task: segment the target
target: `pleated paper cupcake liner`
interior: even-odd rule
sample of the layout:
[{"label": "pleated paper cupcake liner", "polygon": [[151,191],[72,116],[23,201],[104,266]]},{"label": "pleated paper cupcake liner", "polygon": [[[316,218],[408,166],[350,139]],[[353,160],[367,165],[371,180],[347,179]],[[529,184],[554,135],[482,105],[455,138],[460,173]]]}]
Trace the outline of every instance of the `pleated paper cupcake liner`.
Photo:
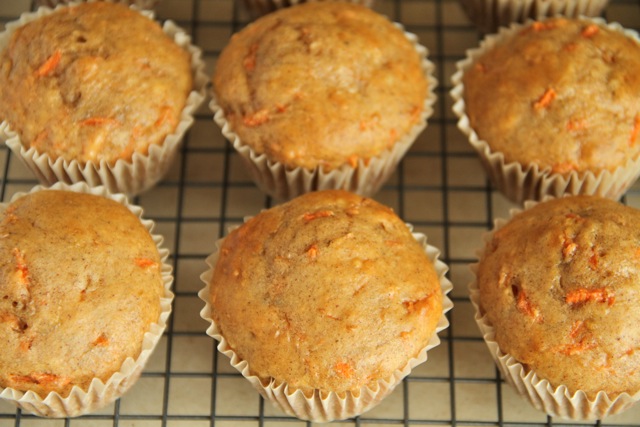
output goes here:
[{"label": "pleated paper cupcake liner", "polygon": [[[61,418],[66,417],[74,417],[93,412],[111,403],[121,396],[133,386],[141,374],[145,365],[160,339],[166,327],[172,308],[173,295],[171,287],[173,281],[172,268],[167,262],[169,251],[162,247],[163,237],[153,233],[155,223],[142,217],[143,212],[141,207],[129,203],[125,195],[121,194],[112,194],[104,187],[90,187],[85,183],[77,183],[73,185],[58,183],[50,187],[36,186],[29,193],[51,190],[62,190],[97,195],[113,200],[124,205],[134,214],[140,218],[142,224],[149,232],[158,249],[162,261],[161,272],[165,292],[160,301],[161,310],[160,315],[156,323],[150,325],[149,330],[144,334],[141,353],[135,357],[128,357],[123,363],[120,370],[116,372],[105,382],[97,378],[93,379],[86,391],[75,385],[68,396],[62,396],[55,392],[51,392],[44,398],[31,391],[24,392],[13,388],[0,388],[0,397],[14,404],[24,411],[43,417]],[[12,202],[27,193],[17,193],[11,198]]]},{"label": "pleated paper cupcake liner", "polygon": [[206,259],[209,269],[200,276],[206,286],[197,294],[206,303],[200,314],[203,319],[211,323],[206,333],[219,342],[217,349],[229,358],[231,365],[241,373],[265,399],[289,415],[305,420],[316,422],[325,422],[350,418],[361,414],[373,408],[395,389],[414,367],[426,361],[428,351],[440,344],[438,333],[450,326],[445,314],[454,307],[447,295],[454,287],[445,275],[449,268],[438,258],[440,253],[435,247],[428,245],[426,235],[419,233],[413,233],[414,238],[424,247],[425,252],[434,265],[440,281],[443,298],[443,312],[435,331],[425,347],[401,369],[397,370],[388,378],[380,379],[374,388],[364,386],[357,392],[348,391],[340,393],[314,390],[306,395],[302,390],[291,387],[285,382],[272,378],[264,382],[257,376],[251,373],[249,363],[238,356],[221,333],[212,316],[212,308],[209,302],[210,283],[224,238],[216,242],[216,250]]}]

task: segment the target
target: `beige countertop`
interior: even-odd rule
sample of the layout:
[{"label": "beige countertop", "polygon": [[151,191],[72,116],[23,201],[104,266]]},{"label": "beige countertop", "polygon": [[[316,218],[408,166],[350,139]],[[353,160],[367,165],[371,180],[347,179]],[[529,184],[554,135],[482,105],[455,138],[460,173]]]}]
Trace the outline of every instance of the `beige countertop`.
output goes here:
[{"label": "beige countertop", "polygon": [[[375,9],[402,23],[428,47],[439,83],[435,111],[428,125],[391,180],[376,197],[429,237],[429,243],[439,248],[450,269],[455,308],[449,315],[451,327],[441,334],[442,344],[428,353],[428,361],[416,369],[381,405],[357,419],[333,423],[340,426],[542,426],[561,425],[569,422],[545,416],[515,394],[511,387],[502,382],[474,321],[467,289],[470,277],[468,266],[483,235],[495,217],[505,217],[513,205],[490,187],[474,153],[456,126],[448,92],[455,62],[463,56],[466,49],[477,46],[479,36],[462,11],[457,0],[376,0]],[[156,232],[163,234],[174,266],[176,299],[171,324],[138,383],[121,400],[93,415],[71,420],[47,420],[20,413],[11,405],[0,400],[0,427],[96,426],[145,427],[207,427],[305,426],[310,424],[286,416],[263,401],[246,380],[230,367],[227,358],[217,353],[213,340],[204,333],[207,325],[199,316],[202,305],[196,294],[202,286],[199,276],[205,268],[204,260],[228,227],[272,204],[254,185],[231,148],[226,144],[204,103],[170,174],[157,187],[133,200],[144,208],[145,216],[157,222]],[[162,0],[156,8],[159,19],[171,18],[193,35],[193,41],[203,49],[209,75],[217,55],[232,33],[250,20],[242,7],[231,0]],[[37,183],[31,173],[4,146],[0,150],[0,196],[7,200],[17,191],[28,190]],[[640,29],[640,4],[635,0],[612,0],[604,16],[629,28]],[[31,0],[0,0],[0,27],[31,8]],[[607,418],[600,426],[640,426],[640,405],[625,413]],[[640,184],[636,184],[622,201],[640,208]]]}]

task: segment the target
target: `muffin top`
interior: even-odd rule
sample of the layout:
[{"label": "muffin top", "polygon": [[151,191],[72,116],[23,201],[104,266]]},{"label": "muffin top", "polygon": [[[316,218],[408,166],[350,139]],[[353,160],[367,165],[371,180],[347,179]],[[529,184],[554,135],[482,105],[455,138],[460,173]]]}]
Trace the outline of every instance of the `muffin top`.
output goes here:
[{"label": "muffin top", "polygon": [[526,166],[536,164],[542,169],[565,175],[573,171],[598,173],[605,170],[612,171],[638,156],[640,149],[640,44],[631,37],[590,20],[555,18],[533,23],[507,36],[474,60],[472,64],[463,74],[464,98],[471,128],[489,145],[492,151],[503,153],[507,163],[516,162]]},{"label": "muffin top", "polygon": [[9,387],[22,391],[31,390],[43,397],[52,391],[66,397],[74,385],[87,390],[92,379],[97,378],[105,382],[118,370],[127,357],[136,358],[140,353],[144,334],[160,315],[160,299],[164,291],[161,273],[161,260],[156,246],[147,230],[136,216],[120,203],[99,196],[63,191],[48,190],[31,193],[16,200],[5,209],[0,224],[0,334],[3,345],[0,354],[0,387]]},{"label": "muffin top", "polygon": [[375,388],[378,380],[389,378],[395,370],[401,369],[427,345],[441,316],[443,298],[438,276],[423,248],[415,239],[407,227],[390,209],[372,200],[343,191],[328,190],[307,194],[260,213],[229,234],[221,247],[211,282],[212,315],[223,336],[241,359],[246,360],[251,373],[268,382],[271,377],[278,383],[285,382],[294,389],[340,392],[358,390],[365,385]]},{"label": "muffin top", "polygon": [[150,145],[162,143],[167,135],[174,132],[192,86],[189,54],[165,35],[157,23],[124,5],[107,2],[93,2],[62,8],[17,28],[0,56],[0,85],[4,94],[0,99],[0,120],[6,120],[19,135],[26,148],[32,147],[54,159],[75,160],[83,163],[104,160],[112,164],[119,159],[130,161],[134,152],[146,154]]},{"label": "muffin top", "polygon": [[480,293],[481,310],[495,329],[495,339],[504,353],[509,354],[555,386],[566,385],[571,393],[582,390],[592,399],[601,389],[612,397],[623,392],[634,393],[640,390],[640,313],[637,309],[640,293],[640,211],[607,199],[590,196],[575,196],[544,202],[516,215],[505,225],[493,234],[478,264],[477,281]]},{"label": "muffin top", "polygon": [[312,169],[319,167],[329,170],[348,164],[356,166],[359,159],[367,160],[391,147],[421,121],[428,85],[420,55],[404,33],[385,17],[363,6],[342,2],[311,2],[280,10],[264,16],[234,35],[219,57],[212,80],[216,99],[223,110],[232,130],[258,154],[265,154],[269,160],[281,163],[288,167]]}]

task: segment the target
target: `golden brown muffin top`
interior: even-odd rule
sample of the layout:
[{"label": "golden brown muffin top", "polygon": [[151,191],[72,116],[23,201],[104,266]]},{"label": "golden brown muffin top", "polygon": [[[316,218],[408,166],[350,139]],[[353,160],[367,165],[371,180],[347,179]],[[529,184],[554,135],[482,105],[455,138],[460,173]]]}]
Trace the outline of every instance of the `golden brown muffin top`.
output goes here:
[{"label": "golden brown muffin top", "polygon": [[54,159],[77,160],[82,163],[104,160],[113,163],[120,158],[129,161],[135,151],[146,155],[149,145],[162,143],[167,135],[174,132],[192,85],[189,54],[163,33],[158,24],[124,5],[107,2],[94,2],[63,8],[19,27],[12,35],[8,46],[0,56],[0,85],[2,92],[0,99],[0,120],[6,120],[19,135],[26,148],[33,147],[40,153],[46,153]]},{"label": "golden brown muffin top", "polygon": [[556,173],[613,171],[640,153],[640,54],[640,44],[629,36],[588,20],[556,18],[530,24],[487,50],[463,73],[464,98],[471,127],[494,151],[503,153],[507,162],[517,162],[523,165],[538,164],[541,170],[547,168]]},{"label": "golden brown muffin top", "polygon": [[358,160],[374,157],[391,147],[420,121],[427,95],[427,80],[421,65],[421,57],[406,36],[385,17],[363,6],[341,2],[313,2],[279,10],[261,18],[234,35],[219,57],[212,80],[217,101],[223,109],[233,131],[258,154],[266,154],[267,158],[291,168],[302,167],[308,169],[322,167],[328,170],[347,164],[356,165]]},{"label": "golden brown muffin top", "polygon": [[144,333],[159,319],[161,298],[164,289],[161,274],[161,260],[156,246],[147,230],[136,216],[120,203],[99,196],[63,191],[46,190],[29,194],[14,201],[4,211],[0,224],[0,336],[3,344],[0,354],[0,387],[9,387],[24,391],[31,390],[43,397],[52,391],[67,396],[74,384],[86,391],[93,377],[105,381],[118,370],[127,357],[135,358],[140,354]]},{"label": "golden brown muffin top", "polygon": [[556,387],[563,384],[573,393],[581,389],[592,399],[601,389],[613,397],[623,392],[634,393],[640,389],[640,313],[637,309],[640,293],[640,211],[607,199],[590,196],[579,196],[548,201],[518,214],[494,234],[479,262],[477,276],[482,310],[495,329],[496,339],[502,351],[509,354]]},{"label": "golden brown muffin top", "polygon": [[378,380],[389,378],[395,370],[402,368],[426,346],[442,313],[442,294],[438,276],[423,248],[414,238],[405,224],[388,208],[372,200],[342,191],[331,190],[307,194],[265,211],[249,220],[225,238],[211,282],[212,316],[224,337],[240,358],[248,362],[250,371],[265,381],[273,377],[278,383],[285,382],[294,389],[341,392],[367,386],[375,387]]}]

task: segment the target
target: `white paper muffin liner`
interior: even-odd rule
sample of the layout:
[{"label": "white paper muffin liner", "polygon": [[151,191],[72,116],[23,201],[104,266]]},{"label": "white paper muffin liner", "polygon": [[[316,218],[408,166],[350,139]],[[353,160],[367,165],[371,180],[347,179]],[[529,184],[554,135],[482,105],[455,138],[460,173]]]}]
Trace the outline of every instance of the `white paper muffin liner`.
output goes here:
[{"label": "white paper muffin liner", "polygon": [[421,65],[428,82],[428,92],[423,105],[423,109],[418,123],[389,149],[367,160],[359,159],[356,167],[346,164],[327,172],[321,167],[307,169],[302,167],[290,168],[281,163],[268,159],[265,154],[258,154],[248,145],[243,143],[227,121],[223,108],[219,105],[212,90],[209,106],[214,113],[214,120],[221,129],[222,133],[240,155],[240,157],[257,185],[262,191],[279,200],[288,200],[308,192],[329,189],[343,189],[367,197],[373,196],[396,170],[398,164],[422,131],[427,127],[427,120],[432,114],[436,96],[434,90],[437,84],[434,74],[435,65],[427,59],[428,53],[427,49],[419,43],[416,35],[405,31],[401,24],[395,23],[398,28],[403,31],[408,40],[414,45],[421,58]]},{"label": "white paper muffin liner", "polygon": [[[181,113],[180,120],[174,132],[168,135],[161,144],[150,144],[147,154],[134,153],[131,160],[117,160],[113,165],[105,161],[83,163],[75,160],[68,161],[61,158],[53,159],[48,154],[40,153],[34,148],[26,148],[22,143],[19,135],[11,130],[7,121],[0,123],[0,141],[5,142],[9,147],[37,177],[42,184],[49,185],[59,181],[69,184],[85,181],[91,186],[105,186],[111,193],[122,193],[132,196],[139,194],[152,187],[167,173],[180,146],[185,133],[193,125],[193,114],[203,101],[208,78],[204,72],[204,64],[201,49],[191,44],[190,36],[169,19],[163,26],[163,31],[180,46],[190,53],[193,78],[193,88]],[[5,49],[13,32],[20,26],[51,13],[51,8],[41,6],[37,11],[22,14],[18,20],[8,23],[4,32],[0,33],[0,51]],[[139,11],[148,18],[153,19],[153,11]],[[61,5],[56,8],[76,6],[79,2],[70,2],[69,6]],[[130,6],[136,10],[137,6]]]},{"label": "white paper muffin liner", "polygon": [[[467,50],[466,58],[457,62],[457,70],[452,77],[453,88],[450,93],[454,101],[453,111],[458,118],[457,126],[468,138],[469,142],[477,153],[485,170],[493,185],[507,197],[518,204],[526,200],[541,200],[546,194],[557,198],[564,194],[579,195],[596,195],[617,200],[632,186],[640,174],[640,157],[628,160],[626,164],[621,165],[614,171],[605,170],[598,173],[573,171],[565,175],[551,172],[550,168],[542,169],[536,164],[524,165],[517,162],[507,163],[502,152],[493,151],[488,143],[480,138],[472,127],[465,109],[463,75],[474,63],[476,59],[502,41],[517,33],[533,21],[523,24],[514,23],[508,28],[502,28],[498,34],[485,36],[478,48]],[[640,43],[640,39],[635,31],[624,29],[619,23],[607,23],[604,19],[580,17],[619,32]]]},{"label": "white paper muffin liner", "polygon": [[466,15],[481,33],[491,33],[496,32],[500,26],[507,26],[515,22],[524,22],[528,19],[540,19],[557,15],[561,15],[572,18],[576,18],[580,16],[599,16],[608,4],[608,0],[460,0]]},{"label": "white paper muffin liner", "polygon": [[[413,236],[424,248],[425,252],[433,263],[441,285],[443,300],[443,313],[431,338],[425,347],[401,369],[397,370],[388,378],[379,380],[374,389],[364,386],[356,393],[348,391],[340,393],[315,390],[309,395],[298,389],[290,388],[287,383],[271,378],[268,383],[264,383],[256,376],[251,373],[248,362],[239,357],[224,338],[212,317],[212,308],[209,302],[210,283],[224,238],[217,241],[215,251],[205,260],[209,268],[200,278],[206,285],[197,295],[206,303],[200,314],[203,319],[210,323],[206,333],[219,342],[217,349],[229,358],[231,365],[243,375],[264,398],[287,414],[305,420],[316,422],[326,422],[354,417],[371,409],[381,402],[408,375],[414,367],[426,361],[428,351],[440,344],[438,333],[450,326],[445,314],[454,307],[447,295],[454,287],[446,277],[448,266],[438,259],[440,252],[434,247],[427,244],[427,238],[424,234],[413,232]],[[413,226],[406,224],[411,230]]]},{"label": "white paper muffin liner", "polygon": [[112,194],[104,187],[90,187],[85,183],[78,183],[71,185],[58,183],[50,187],[36,186],[27,193],[17,193],[11,198],[11,202],[29,193],[51,190],[61,190],[98,195],[115,201],[124,205],[134,214],[140,218],[142,224],[149,232],[158,249],[162,263],[161,272],[165,294],[160,299],[161,312],[158,321],[150,326],[148,331],[144,334],[141,352],[136,358],[128,357],[123,363],[119,371],[114,373],[104,384],[99,378],[93,379],[88,389],[84,390],[77,386],[73,387],[69,395],[64,397],[55,392],[51,392],[44,399],[32,391],[25,392],[11,388],[0,388],[0,398],[11,402],[23,410],[42,417],[75,417],[95,411],[109,404],[121,396],[136,382],[143,370],[145,365],[165,330],[167,322],[171,312],[174,295],[171,290],[173,280],[171,264],[166,263],[170,252],[162,247],[163,237],[153,233],[155,222],[143,218],[143,211],[141,207],[129,203],[126,196],[122,194]]},{"label": "white paper muffin liner", "polygon": [[[126,4],[130,5],[134,5],[142,9],[151,9],[162,0],[112,0],[112,1]],[[77,0],[37,0],[35,5],[40,6],[54,7],[60,4],[68,4],[74,1],[79,1]]]},{"label": "white paper muffin liner", "polygon": [[[480,303],[480,292],[476,279],[478,268],[478,262],[469,265],[475,279],[469,284],[470,299],[475,309],[475,314],[474,318],[488,347],[489,351],[505,380],[515,388],[520,395],[528,401],[537,409],[545,412],[551,416],[574,420],[594,420],[599,419],[622,412],[632,406],[640,400],[640,392],[633,395],[623,393],[613,398],[603,391],[598,392],[594,399],[589,399],[585,391],[579,390],[572,394],[565,385],[552,386],[548,380],[540,377],[527,366],[519,362],[513,356],[503,353],[495,339],[495,329],[490,323]],[[502,228],[509,221],[504,219],[496,219],[492,230],[483,235],[483,246],[475,252],[478,260],[482,259],[485,251],[486,244],[492,240],[493,234]],[[537,201],[527,201],[524,205],[525,210],[529,209],[536,205]],[[513,208],[510,212],[510,219],[523,210]],[[545,202],[553,197],[544,197]]]},{"label": "white paper muffin liner", "polygon": [[256,18],[276,10],[293,6],[310,1],[342,1],[359,4],[370,8],[374,5],[374,0],[243,0],[244,5],[252,18]]}]

